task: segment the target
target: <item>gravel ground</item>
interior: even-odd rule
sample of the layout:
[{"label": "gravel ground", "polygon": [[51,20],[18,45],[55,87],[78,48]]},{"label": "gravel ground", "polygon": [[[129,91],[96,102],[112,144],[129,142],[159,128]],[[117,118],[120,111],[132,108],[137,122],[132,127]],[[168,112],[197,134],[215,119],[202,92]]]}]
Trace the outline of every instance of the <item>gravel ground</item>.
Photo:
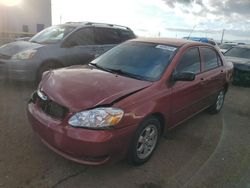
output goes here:
[{"label": "gravel ground", "polygon": [[34,134],[27,120],[25,113],[26,104],[31,93],[34,89],[33,85],[18,83],[7,83],[0,82],[0,183],[0,187],[39,187],[43,188],[48,187],[94,187],[98,188],[103,187],[111,188],[115,187],[156,188],[166,187],[171,188],[187,187],[228,188],[234,187],[245,188],[250,188],[250,88],[245,88],[232,86],[227,95],[224,107],[221,113],[214,115],[209,115],[205,111],[179,126],[169,133],[168,138],[162,138],[160,143],[153,157],[145,165],[138,167],[134,167],[127,164],[125,160],[116,164],[98,167],[92,167],[80,165],[69,161],[59,156],[46,148]]}]

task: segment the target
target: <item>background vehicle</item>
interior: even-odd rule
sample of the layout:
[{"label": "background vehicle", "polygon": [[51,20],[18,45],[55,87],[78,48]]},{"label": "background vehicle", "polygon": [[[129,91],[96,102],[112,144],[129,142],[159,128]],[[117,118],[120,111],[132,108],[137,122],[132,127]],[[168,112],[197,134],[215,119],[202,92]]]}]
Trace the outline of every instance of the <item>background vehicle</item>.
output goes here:
[{"label": "background vehicle", "polygon": [[19,41],[7,44],[0,48],[0,74],[6,76],[11,79],[18,80],[29,81],[40,80],[43,72],[52,69],[78,64],[84,64],[88,63],[96,57],[112,48],[116,45],[124,41],[135,37],[134,33],[128,27],[110,24],[86,22],[71,22],[64,24],[50,27],[42,31],[33,37],[28,41]]},{"label": "background vehicle", "polygon": [[222,43],[224,44],[220,44],[219,47],[221,52],[224,53],[231,48],[237,45],[237,43]]},{"label": "background vehicle", "polygon": [[245,86],[250,86],[250,45],[238,45],[240,46],[235,46],[228,50],[224,55],[227,60],[232,62],[234,66],[234,75],[233,84]]},{"label": "background vehicle", "polygon": [[222,55],[212,45],[185,40],[165,39],[135,39],[124,43],[114,48],[93,61],[89,65],[81,66],[74,66],[45,73],[37,91],[32,95],[27,112],[29,120],[34,130],[48,147],[59,154],[73,161],[85,164],[98,165],[124,158],[128,153],[128,158],[131,163],[137,165],[142,164],[150,158],[156,148],[160,135],[166,132],[202,110],[207,109],[212,113],[217,113],[221,110],[227,90],[232,67],[227,65]]},{"label": "background vehicle", "polygon": [[216,47],[217,51],[219,48],[219,47],[217,43],[211,38],[201,37],[183,37],[183,39],[191,40],[194,41],[207,43],[212,45]]}]

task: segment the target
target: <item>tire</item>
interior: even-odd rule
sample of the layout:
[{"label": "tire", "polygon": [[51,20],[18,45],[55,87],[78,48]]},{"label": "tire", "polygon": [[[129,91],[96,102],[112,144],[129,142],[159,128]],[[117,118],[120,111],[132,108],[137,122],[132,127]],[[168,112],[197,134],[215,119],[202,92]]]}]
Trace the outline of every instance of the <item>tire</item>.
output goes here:
[{"label": "tire", "polygon": [[140,125],[136,131],[134,138],[130,146],[130,148],[128,154],[128,162],[133,165],[137,165],[135,166],[141,165],[150,159],[152,155],[158,144],[159,139],[160,135],[160,122],[157,118],[153,117],[148,117],[150,118],[145,119],[141,125]]},{"label": "tire", "polygon": [[211,105],[208,109],[208,112],[212,114],[216,114],[219,113],[223,106],[225,97],[225,90],[221,90],[217,95],[216,99],[212,106]]},{"label": "tire", "polygon": [[49,70],[57,69],[58,68],[63,67],[57,64],[59,63],[55,62],[56,63],[50,62],[52,63],[47,63],[41,66],[38,71],[37,73],[37,77],[36,82],[38,85],[40,81],[41,81],[43,73]]}]

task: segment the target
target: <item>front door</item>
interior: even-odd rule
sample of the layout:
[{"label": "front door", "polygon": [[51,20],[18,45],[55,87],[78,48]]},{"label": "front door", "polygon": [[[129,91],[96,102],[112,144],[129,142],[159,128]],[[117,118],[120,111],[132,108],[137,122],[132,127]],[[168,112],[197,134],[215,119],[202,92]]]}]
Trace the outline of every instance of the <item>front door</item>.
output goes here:
[{"label": "front door", "polygon": [[66,40],[68,47],[64,48],[65,49],[64,60],[66,66],[73,65],[77,65],[86,64],[88,63],[95,58],[100,55],[101,51],[100,50],[100,45],[97,45],[95,41],[93,28],[89,27],[90,28],[86,27],[79,30],[71,34]]}]

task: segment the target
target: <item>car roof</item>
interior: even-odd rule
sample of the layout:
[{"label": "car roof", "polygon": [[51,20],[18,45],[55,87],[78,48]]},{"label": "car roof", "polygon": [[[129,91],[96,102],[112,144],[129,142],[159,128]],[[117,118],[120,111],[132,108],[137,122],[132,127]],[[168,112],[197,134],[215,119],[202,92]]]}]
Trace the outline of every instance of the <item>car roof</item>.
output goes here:
[{"label": "car roof", "polygon": [[203,43],[194,41],[183,39],[166,38],[137,38],[130,41],[144,42],[160,44],[168,45],[173,46],[179,47],[185,45],[185,44],[196,45],[200,45],[213,46],[205,43]]},{"label": "car roof", "polygon": [[115,24],[104,23],[92,22],[67,22],[64,24],[62,24],[60,25],[71,26],[79,28],[89,26],[102,27],[109,28],[113,28],[127,30],[132,30],[129,27]]}]

